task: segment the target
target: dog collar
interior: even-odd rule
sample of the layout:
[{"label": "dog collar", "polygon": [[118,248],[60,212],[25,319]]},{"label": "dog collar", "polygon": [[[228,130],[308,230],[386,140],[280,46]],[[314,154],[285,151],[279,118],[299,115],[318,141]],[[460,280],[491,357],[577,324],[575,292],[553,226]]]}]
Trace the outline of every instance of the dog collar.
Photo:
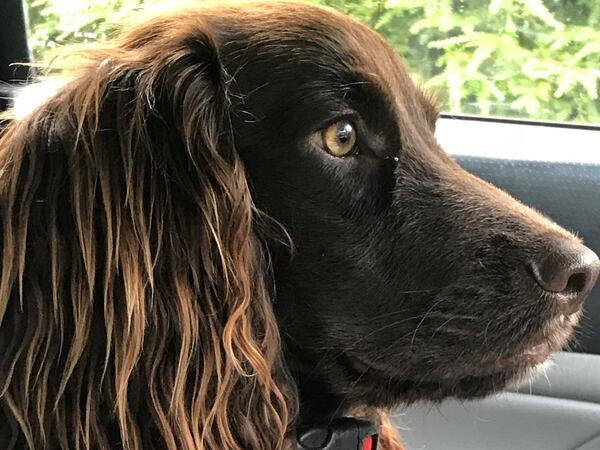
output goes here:
[{"label": "dog collar", "polygon": [[332,419],[330,422],[312,427],[303,428],[297,431],[297,450],[377,450],[379,431],[379,426],[372,422],[365,420],[347,417]]}]

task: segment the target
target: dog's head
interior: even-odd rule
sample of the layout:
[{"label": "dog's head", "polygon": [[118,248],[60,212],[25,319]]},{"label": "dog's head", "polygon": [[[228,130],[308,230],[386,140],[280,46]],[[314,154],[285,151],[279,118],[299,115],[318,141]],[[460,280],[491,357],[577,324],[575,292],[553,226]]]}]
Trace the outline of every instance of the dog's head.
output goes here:
[{"label": "dog's head", "polygon": [[326,399],[335,398],[334,403],[392,405],[403,400],[480,396],[501,388],[563,347],[575,324],[582,304],[598,274],[598,258],[570,233],[486,183],[462,170],[437,144],[434,135],[437,112],[427,95],[416,87],[392,49],[376,33],[340,15],[320,9],[301,7],[249,12],[246,18],[228,28],[226,66],[236,75],[234,88],[242,100],[235,103],[236,147],[245,163],[257,206],[286,227],[296,247],[294,258],[277,260],[275,306],[287,346],[287,359],[300,383],[303,400],[317,399],[321,406],[328,406]]},{"label": "dog's head", "polygon": [[[198,443],[257,448],[279,445],[294,396],[278,353],[281,333],[285,357],[307,412],[331,415],[359,407],[389,407],[406,400],[480,396],[503,387],[565,345],[599,269],[598,258],[570,233],[481,180],[463,171],[437,144],[434,135],[437,112],[428,97],[415,86],[393,50],[375,33],[338,13],[306,5],[285,3],[202,9],[159,18],[128,33],[115,48],[96,52],[90,65],[43,107],[10,129],[2,141],[3,161],[2,201],[4,252],[0,306],[6,310],[1,340],[10,344],[0,366],[7,410],[27,423],[28,439],[36,443],[44,424],[28,418],[42,417],[59,428],[66,443],[68,405],[85,403],[87,411],[104,411],[114,396],[120,438],[134,447],[147,438],[131,409],[137,404],[170,448],[197,448]],[[111,418],[108,407],[105,418],[89,413],[73,422],[87,424],[95,439],[107,439],[100,427]],[[14,378],[15,369],[28,374],[24,390]],[[52,398],[57,416],[46,415],[46,398]],[[40,357],[43,370],[34,377],[30,374]],[[20,328],[23,308],[31,328]],[[103,403],[93,395],[94,388],[103,393]]]}]

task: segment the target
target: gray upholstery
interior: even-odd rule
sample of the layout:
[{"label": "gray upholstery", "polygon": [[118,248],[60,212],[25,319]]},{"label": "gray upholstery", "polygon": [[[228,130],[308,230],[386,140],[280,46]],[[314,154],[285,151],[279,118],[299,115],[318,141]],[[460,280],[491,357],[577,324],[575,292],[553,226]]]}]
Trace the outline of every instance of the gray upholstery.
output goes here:
[{"label": "gray upholstery", "polygon": [[504,393],[484,400],[469,402],[447,401],[439,406],[420,405],[398,410],[394,419],[409,450],[600,450],[600,356],[594,355],[560,353],[554,356],[555,364],[542,373],[531,383],[525,383],[518,392]]},{"label": "gray upholstery", "polygon": [[579,447],[578,446],[577,450],[596,450],[600,449],[600,434],[590,440]]},{"label": "gray upholstery", "polygon": [[403,416],[397,417],[396,422],[401,429],[407,429],[403,436],[407,450],[425,449],[431,450],[578,450],[585,443],[600,434],[600,405],[596,404],[514,393],[507,393],[480,402],[470,403],[447,402],[438,409],[431,410],[428,406],[412,408]]},{"label": "gray upholstery", "polygon": [[524,383],[518,390],[522,393],[528,393],[545,396],[600,404],[600,355],[586,355],[578,353],[570,353],[563,352],[553,355],[553,364],[546,370],[544,375],[540,375],[530,383]]}]

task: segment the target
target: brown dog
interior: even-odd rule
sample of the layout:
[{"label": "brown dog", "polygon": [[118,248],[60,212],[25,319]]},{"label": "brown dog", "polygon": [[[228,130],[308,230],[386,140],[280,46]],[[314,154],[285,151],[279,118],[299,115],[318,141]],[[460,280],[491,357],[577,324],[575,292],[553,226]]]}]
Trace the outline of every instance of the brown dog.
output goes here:
[{"label": "brown dog", "polygon": [[[434,137],[437,109],[411,81],[393,50],[374,32],[331,10],[294,3],[199,8],[163,16],[136,27],[107,48],[91,51],[71,81],[33,113],[9,126],[0,141],[0,203],[2,247],[0,290],[0,434],[3,448],[60,449],[273,449],[293,446],[293,427],[346,414],[385,418],[385,410],[403,402],[487,395],[527,373],[566,343],[599,270],[598,258],[571,234],[488,184],[461,170],[438,146]],[[401,448],[388,424],[381,442],[384,450]]]}]

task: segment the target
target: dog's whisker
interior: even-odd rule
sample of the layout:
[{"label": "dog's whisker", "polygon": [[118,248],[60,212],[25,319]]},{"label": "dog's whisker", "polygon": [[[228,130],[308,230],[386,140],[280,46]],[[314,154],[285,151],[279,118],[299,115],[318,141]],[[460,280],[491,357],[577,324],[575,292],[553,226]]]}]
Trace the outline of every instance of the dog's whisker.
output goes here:
[{"label": "dog's whisker", "polygon": [[369,333],[358,338],[352,345],[340,350],[335,354],[326,354],[316,363],[314,368],[311,373],[316,373],[322,368],[322,364],[327,360],[334,361],[350,351],[354,350],[356,348],[363,342],[367,339],[385,330],[413,320],[415,320],[421,317],[420,315],[402,319],[401,320],[393,322],[377,329]]},{"label": "dog's whisker", "polygon": [[417,325],[414,331],[413,336],[411,340],[411,345],[413,345],[418,331],[421,325],[423,324],[427,317],[430,312],[437,306],[442,303],[442,302],[448,300],[444,297],[442,297],[433,304],[423,316],[421,320]]}]

